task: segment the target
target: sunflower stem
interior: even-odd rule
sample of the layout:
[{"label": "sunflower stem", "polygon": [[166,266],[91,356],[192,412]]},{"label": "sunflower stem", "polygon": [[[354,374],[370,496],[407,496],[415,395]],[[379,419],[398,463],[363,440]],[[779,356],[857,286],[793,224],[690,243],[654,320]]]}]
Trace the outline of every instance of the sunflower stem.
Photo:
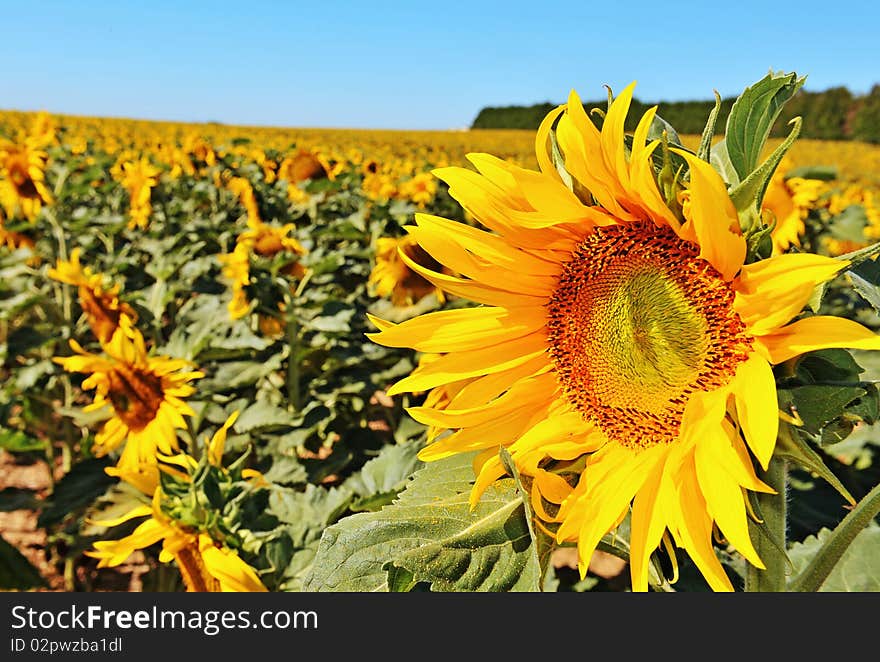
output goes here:
[{"label": "sunflower stem", "polygon": [[745,586],[746,592],[785,592],[787,579],[788,560],[784,552],[786,548],[787,514],[786,497],[788,469],[785,459],[774,457],[770,461],[768,468],[760,477],[769,486],[776,490],[775,494],[758,493],[757,498],[760,511],[759,516],[763,518],[763,531],[758,530],[758,525],[750,522],[750,533],[757,553],[766,566],[765,571],[747,563]]},{"label": "sunflower stem", "polygon": [[286,338],[288,345],[287,388],[288,401],[294,412],[300,411],[300,374],[298,361],[299,345],[299,326],[292,305],[289,305],[286,320]]}]

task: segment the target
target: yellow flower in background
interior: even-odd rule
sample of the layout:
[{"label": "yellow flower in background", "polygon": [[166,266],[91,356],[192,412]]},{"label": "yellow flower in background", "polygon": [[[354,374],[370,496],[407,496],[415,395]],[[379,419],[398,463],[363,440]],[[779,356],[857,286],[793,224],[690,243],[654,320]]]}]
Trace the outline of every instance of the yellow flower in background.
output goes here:
[{"label": "yellow flower in background", "polygon": [[182,146],[184,152],[201,165],[210,167],[216,165],[216,154],[211,144],[202,137],[196,133],[191,132],[184,139]]},{"label": "yellow flower in background", "polygon": [[29,134],[29,138],[33,145],[40,147],[49,147],[58,143],[57,136],[57,127],[54,118],[46,111],[38,111],[34,117]]},{"label": "yellow flower in background", "polygon": [[77,247],[72,250],[69,260],[65,261],[59,259],[55,267],[48,270],[47,275],[51,278],[77,287],[80,305],[94,334],[102,344],[109,342],[112,336],[120,327],[120,318],[126,316],[130,323],[127,328],[137,321],[137,315],[133,308],[119,299],[120,285],[106,286],[107,277],[103,274],[93,272],[89,266],[83,267],[80,262],[81,249]]},{"label": "yellow flower in background", "polygon": [[[536,137],[538,172],[482,153],[468,156],[478,171],[448,167],[434,172],[450,185],[450,194],[488,230],[424,214],[407,230],[425,251],[461,277],[409,263],[413,269],[445,291],[475,301],[477,307],[429,313],[398,324],[372,318],[380,331],[370,336],[378,344],[443,354],[391,387],[389,395],[470,382],[446,394],[444,406],[410,407],[410,416],[425,424],[455,431],[435,439],[419,455],[426,462],[466,451],[479,451],[471,500],[474,505],[485,488],[504,474],[498,447],[506,446],[521,472],[533,478],[535,511],[560,542],[577,542],[582,575],[600,539],[631,515],[630,570],[634,590],[647,590],[649,557],[667,535],[690,555],[713,590],[733,590],[712,546],[715,527],[753,566],[763,567],[748,533],[747,491],[772,492],[755,474],[752,457],[766,469],[774,450],[779,422],[773,366],[810,350],[833,347],[880,349],[880,337],[851,320],[817,315],[795,321],[817,285],[834,277],[847,263],[812,254],[787,254],[745,265],[746,244],[724,182],[711,166],[687,152],[676,150],[689,164],[689,201],[684,218],[672,212],[657,188],[651,157],[660,142],[646,142],[655,107],[642,116],[627,150],[623,128],[635,85],[630,85],[610,104],[601,131],[590,121],[576,93],[546,117]],[[578,197],[561,177],[549,154],[549,133],[553,124],[568,176],[590,196]],[[554,472],[554,466],[579,459],[583,464],[575,487]]]},{"label": "yellow flower in background", "polygon": [[53,204],[53,197],[45,184],[45,173],[48,155],[44,150],[29,140],[18,143],[7,141],[0,141],[0,203],[10,219],[19,216],[31,221],[35,220],[43,205]]},{"label": "yellow flower in background", "polygon": [[232,298],[227,306],[231,320],[240,319],[248,313],[250,306],[245,289],[250,282],[250,259],[248,246],[243,243],[237,243],[232,253],[217,256],[222,266],[222,273],[230,282],[232,290]]},{"label": "yellow flower in background", "polygon": [[376,242],[375,263],[367,282],[377,297],[389,297],[394,306],[405,306],[412,305],[431,293],[435,293],[440,303],[446,301],[442,290],[420,273],[410,262],[433,271],[442,271],[442,265],[423,249],[412,236],[406,235],[398,238],[390,237],[379,238]]},{"label": "yellow flower in background", "polygon": [[[238,319],[245,316],[250,310],[250,302],[245,288],[251,283],[250,264],[251,254],[269,259],[283,252],[298,258],[305,255],[307,251],[291,233],[295,230],[295,224],[286,224],[280,227],[270,225],[250,215],[247,222],[248,228],[237,237],[236,245],[232,253],[219,256],[223,274],[230,282],[232,297],[228,305],[231,319]],[[283,331],[283,323],[277,318],[260,315],[259,323],[262,332],[266,335],[277,335]],[[306,276],[306,269],[299,260],[293,260],[279,271],[284,275],[299,280]],[[283,306],[278,308],[283,311]]]},{"label": "yellow flower in background", "polygon": [[103,456],[125,443],[118,465],[132,472],[142,465],[156,462],[157,453],[169,455],[178,450],[177,429],[186,429],[185,416],[193,416],[194,412],[183,399],[196,392],[190,381],[204,376],[202,372],[191,370],[191,362],[162,356],[148,356],[142,334],[130,325],[126,316],[120,316],[120,331],[113,334],[110,341],[102,345],[103,355],[87,353],[74,339],[69,342],[75,354],[69,357],[54,357],[54,361],[68,371],[90,374],[82,383],[83,390],[95,389],[94,401],[84,411],[95,411],[109,405],[114,412],[96,435],[94,441],[96,455]]},{"label": "yellow flower in background", "polygon": [[785,177],[781,166],[770,180],[762,204],[763,210],[771,212],[777,224],[771,233],[774,256],[783,253],[791,246],[801,246],[800,239],[805,230],[804,220],[808,214],[817,204],[820,197],[827,187],[824,181],[797,177]]},{"label": "yellow flower in background", "polygon": [[151,191],[157,184],[161,171],[150,163],[149,158],[141,157],[140,159],[122,162],[120,166],[118,178],[123,186],[128,192],[130,200],[130,219],[128,225],[129,229],[139,228],[145,230],[149,223],[149,217],[152,212],[151,197]]},{"label": "yellow flower in background", "polygon": [[246,210],[249,223],[260,221],[260,217],[259,206],[251,183],[246,179],[242,177],[232,177],[227,184],[228,190],[234,194],[240,203]]},{"label": "yellow flower in background", "polygon": [[[241,233],[237,239],[237,243],[246,245],[254,253],[262,257],[273,257],[279,253],[284,252],[297,256],[302,256],[306,254],[306,250],[291,233],[295,231],[295,224],[289,223],[279,227],[273,226],[257,219],[248,218],[248,229]],[[300,278],[304,275],[304,268],[297,261],[290,275]]]},{"label": "yellow flower in background", "polygon": [[409,200],[423,208],[434,199],[437,189],[437,184],[436,179],[429,173],[426,172],[417,174],[411,178],[400,184],[398,194],[402,198]]}]

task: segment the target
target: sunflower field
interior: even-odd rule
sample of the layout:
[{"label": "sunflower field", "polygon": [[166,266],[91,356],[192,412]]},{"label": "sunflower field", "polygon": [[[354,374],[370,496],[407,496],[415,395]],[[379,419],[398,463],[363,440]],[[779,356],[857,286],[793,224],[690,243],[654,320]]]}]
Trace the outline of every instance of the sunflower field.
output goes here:
[{"label": "sunflower field", "polygon": [[744,90],[722,127],[710,113],[703,135],[680,135],[651,108],[631,134],[623,131],[634,87],[618,90],[605,107],[585,108],[576,93],[548,115],[537,132],[502,130],[443,132],[294,129],[165,123],[5,111],[0,119],[0,589],[46,591],[880,591],[880,335],[880,146],[798,139],[799,118],[790,123],[788,138],[767,138],[782,108],[804,83],[796,74],[772,73]]}]

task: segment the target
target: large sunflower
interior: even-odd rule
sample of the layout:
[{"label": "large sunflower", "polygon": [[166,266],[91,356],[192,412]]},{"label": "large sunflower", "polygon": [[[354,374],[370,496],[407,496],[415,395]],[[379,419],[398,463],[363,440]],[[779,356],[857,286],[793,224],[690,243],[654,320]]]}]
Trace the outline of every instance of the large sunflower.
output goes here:
[{"label": "large sunflower", "polygon": [[26,140],[20,143],[15,143],[8,141],[0,141],[0,203],[5,209],[7,215],[11,218],[19,215],[31,221],[35,219],[43,205],[52,203],[53,198],[45,183],[45,173],[48,156],[44,150]]},{"label": "large sunflower", "polygon": [[120,331],[113,334],[109,342],[103,344],[104,355],[87,353],[75,340],[69,340],[75,355],[53,359],[68,371],[90,374],[82,383],[83,390],[95,389],[94,401],[84,409],[91,412],[110,404],[114,413],[95,436],[96,455],[103,456],[125,443],[118,465],[132,471],[145,464],[156,464],[157,453],[171,454],[179,449],[176,430],[187,428],[183,417],[195,414],[184,399],[196,390],[189,382],[203,376],[202,372],[192,370],[189,361],[161,356],[148,356],[143,337],[126,316],[120,318]]},{"label": "large sunflower", "polygon": [[[600,131],[593,125],[576,93],[548,115],[537,134],[538,172],[481,153],[468,156],[479,172],[449,167],[434,172],[450,186],[450,194],[489,231],[423,214],[408,231],[430,255],[462,277],[446,275],[411,263],[412,268],[444,290],[482,304],[473,308],[434,312],[397,324],[372,318],[380,331],[370,336],[379,344],[443,354],[391,387],[390,395],[458,384],[443,406],[412,407],[410,415],[429,426],[453,431],[434,440],[419,455],[427,461],[466,451],[481,451],[475,462],[474,504],[487,485],[504,474],[498,447],[506,446],[521,472],[533,478],[535,510],[555,532],[558,543],[577,541],[582,574],[601,538],[631,515],[631,576],[634,590],[647,590],[649,557],[667,535],[690,554],[713,590],[733,589],[712,547],[715,527],[752,565],[763,567],[748,533],[746,491],[773,492],[755,474],[753,458],[766,469],[774,450],[779,422],[773,365],[810,350],[832,347],[880,349],[879,337],[857,323],[836,317],[810,316],[795,321],[817,285],[835,276],[847,263],[811,254],[787,254],[745,265],[746,244],[724,182],[712,167],[684,150],[675,151],[689,164],[688,205],[667,204],[656,183],[652,155],[659,143],[646,140],[656,109],[650,109],[641,119],[627,147],[623,128],[635,85],[631,85],[611,103]],[[550,469],[555,461],[577,461],[582,467],[574,487]],[[553,126],[564,168],[551,155],[550,131]]]}]

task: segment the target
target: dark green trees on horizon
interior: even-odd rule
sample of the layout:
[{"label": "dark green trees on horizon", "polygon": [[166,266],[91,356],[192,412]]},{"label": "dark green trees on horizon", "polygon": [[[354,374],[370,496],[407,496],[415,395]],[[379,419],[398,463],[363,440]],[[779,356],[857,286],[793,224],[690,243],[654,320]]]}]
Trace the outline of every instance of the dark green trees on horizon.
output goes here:
[{"label": "dark green trees on horizon", "polygon": [[[858,140],[876,143],[880,142],[880,84],[876,84],[867,95],[855,95],[845,87],[834,87],[820,92],[800,91],[787,104],[771,132],[776,137],[788,135],[788,121],[799,115],[803,120],[801,137],[831,140]],[[682,134],[700,134],[714,105],[714,100],[697,100],[647,103],[634,98],[626,129],[632,131],[637,121],[649,106],[658,105],[658,113]],[[527,106],[486,107],[481,109],[471,125],[471,129],[537,129],[541,121],[557,104],[546,102]],[[722,102],[718,120],[719,126],[723,126],[734,100],[726,97]],[[606,100],[584,101],[585,108],[606,108]]]}]

